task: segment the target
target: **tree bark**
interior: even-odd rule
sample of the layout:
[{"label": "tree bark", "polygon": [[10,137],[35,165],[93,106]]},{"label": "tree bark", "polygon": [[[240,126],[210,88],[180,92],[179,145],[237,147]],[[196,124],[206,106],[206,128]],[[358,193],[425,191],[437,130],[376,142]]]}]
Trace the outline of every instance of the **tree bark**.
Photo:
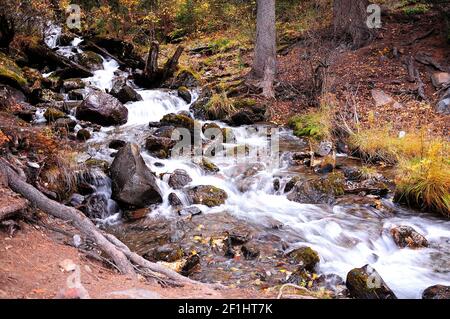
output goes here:
[{"label": "tree bark", "polygon": [[153,41],[151,44],[145,66],[144,73],[147,77],[150,77],[158,72],[158,64],[159,48],[159,44],[157,41]]},{"label": "tree bark", "polygon": [[255,78],[263,80],[266,74],[276,74],[276,37],[275,14],[275,0],[257,0],[257,20],[256,41],[253,66],[251,74]]},{"label": "tree bark", "polygon": [[5,14],[0,14],[0,48],[9,49],[9,44],[13,41],[15,34],[15,27],[14,23],[12,19],[8,19]]},{"label": "tree bark", "polygon": [[367,8],[369,5],[369,0],[334,0],[333,8],[334,20],[334,31],[336,39],[347,39],[351,40],[354,48],[359,48],[368,43],[373,37],[373,31],[369,29],[366,23],[367,21]]}]

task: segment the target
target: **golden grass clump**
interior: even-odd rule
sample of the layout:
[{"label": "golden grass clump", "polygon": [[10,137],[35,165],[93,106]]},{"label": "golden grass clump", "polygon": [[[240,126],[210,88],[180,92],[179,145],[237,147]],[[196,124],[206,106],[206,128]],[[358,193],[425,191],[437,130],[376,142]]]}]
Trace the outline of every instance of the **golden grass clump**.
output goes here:
[{"label": "golden grass clump", "polygon": [[445,216],[450,217],[450,158],[448,152],[448,142],[432,142],[426,152],[425,156],[412,159],[403,159],[399,161],[396,183],[397,186],[395,198],[396,201],[405,203],[411,206],[429,210],[433,212],[437,212]]},{"label": "golden grass clump", "polygon": [[227,96],[223,91],[222,93],[218,94],[213,94],[210,100],[205,107],[209,117],[212,119],[220,119],[218,120],[225,119],[229,115],[235,112],[236,110],[232,101]]}]

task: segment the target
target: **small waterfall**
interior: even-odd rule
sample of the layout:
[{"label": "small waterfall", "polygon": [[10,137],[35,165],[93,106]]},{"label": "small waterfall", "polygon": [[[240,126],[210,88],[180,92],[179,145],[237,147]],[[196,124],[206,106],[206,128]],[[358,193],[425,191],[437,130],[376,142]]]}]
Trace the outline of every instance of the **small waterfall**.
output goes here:
[{"label": "small waterfall", "polygon": [[62,30],[60,26],[49,23],[48,23],[44,32],[45,38],[44,36],[44,41],[48,47],[52,49],[57,47],[59,37],[60,37]]}]

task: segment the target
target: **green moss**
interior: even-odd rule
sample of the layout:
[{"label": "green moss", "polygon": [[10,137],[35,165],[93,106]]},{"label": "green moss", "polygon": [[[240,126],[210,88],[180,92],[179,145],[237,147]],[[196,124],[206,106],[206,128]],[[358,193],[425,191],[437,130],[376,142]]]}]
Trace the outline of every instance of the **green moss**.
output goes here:
[{"label": "green moss", "polygon": [[176,127],[179,127],[186,128],[192,131],[194,129],[196,122],[191,118],[183,114],[177,114],[171,113],[166,115],[160,120],[161,124],[166,125],[172,125]]},{"label": "green moss", "polygon": [[323,193],[328,194],[332,194],[335,196],[339,196],[344,195],[345,191],[344,189],[345,179],[344,175],[340,172],[334,172],[327,175],[326,177],[315,180],[313,183],[314,188]]},{"label": "green moss", "polygon": [[203,158],[201,163],[201,167],[205,170],[209,172],[213,172],[214,173],[219,171],[220,169],[213,163],[206,158]]},{"label": "green moss", "polygon": [[191,76],[198,81],[201,81],[201,77],[200,74],[191,69],[191,68],[183,66],[179,66],[179,67],[175,75],[175,77],[179,77],[183,76],[183,73],[186,73]]},{"label": "green moss", "polygon": [[430,9],[430,5],[421,3],[420,3],[410,7],[404,8],[403,11],[406,15],[416,15],[423,14],[427,13]]},{"label": "green moss", "polygon": [[98,159],[94,159],[92,158],[83,163],[89,168],[98,168],[105,172],[109,170],[110,165],[107,161]]},{"label": "green moss", "polygon": [[234,99],[233,100],[233,104],[236,109],[241,109],[255,106],[257,103],[255,99],[249,98],[236,98]]},{"label": "green moss", "polygon": [[320,262],[320,258],[318,253],[314,250],[309,247],[302,247],[293,251],[288,255],[295,260],[295,262],[299,263],[301,268],[305,269],[309,271],[314,271],[315,266]]},{"label": "green moss", "polygon": [[321,140],[326,138],[330,136],[329,119],[329,115],[324,114],[324,112],[320,111],[318,112],[314,112],[303,115],[297,115],[290,119],[289,123],[289,127],[293,129],[296,136],[301,137],[309,137],[313,138],[317,140]]},{"label": "green moss", "polygon": [[213,94],[209,100],[204,107],[209,119],[214,120],[220,120],[224,119],[228,116],[235,112],[235,108],[231,100],[227,98],[225,92],[220,94]]},{"label": "green moss", "polygon": [[23,87],[27,86],[27,81],[22,71],[13,60],[8,57],[3,53],[0,52],[0,78],[6,79],[6,80],[11,82],[11,84],[15,84],[19,86],[19,87]]}]

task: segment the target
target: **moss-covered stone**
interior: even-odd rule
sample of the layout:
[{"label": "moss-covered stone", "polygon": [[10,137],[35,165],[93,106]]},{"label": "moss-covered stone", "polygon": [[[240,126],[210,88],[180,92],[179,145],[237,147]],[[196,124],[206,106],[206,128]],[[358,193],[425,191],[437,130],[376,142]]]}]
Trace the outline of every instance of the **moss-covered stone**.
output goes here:
[{"label": "moss-covered stone", "polygon": [[398,299],[392,291],[383,280],[376,270],[368,265],[363,266],[365,267],[352,269],[347,275],[346,285],[352,297],[363,299]]},{"label": "moss-covered stone", "polygon": [[65,113],[57,109],[53,108],[49,108],[45,111],[44,115],[45,119],[49,122],[53,122],[66,116]]},{"label": "moss-covered stone", "polygon": [[228,197],[227,193],[223,190],[214,186],[208,185],[204,185],[200,186],[193,187],[188,189],[187,194],[192,204],[196,204],[205,205],[209,207],[213,207],[222,205]]},{"label": "moss-covered stone", "polygon": [[182,114],[179,114],[171,113],[166,115],[160,120],[161,125],[169,126],[173,126],[179,128],[185,128],[193,132],[196,123],[195,120],[186,115]]},{"label": "moss-covered stone", "polygon": [[192,99],[191,93],[190,92],[188,88],[184,86],[182,86],[178,88],[177,92],[178,96],[182,99],[187,103],[191,103]]},{"label": "moss-covered stone", "polygon": [[4,54],[0,52],[0,79],[17,88],[21,88],[27,87],[28,83],[22,71],[13,60]]},{"label": "moss-covered stone", "polygon": [[84,163],[88,168],[98,168],[105,172],[106,172],[109,170],[110,166],[109,162],[103,160],[91,158]]},{"label": "moss-covered stone", "polygon": [[309,247],[301,247],[289,253],[289,257],[291,257],[295,262],[299,264],[299,267],[308,271],[314,271],[314,270],[316,266],[320,261],[320,259],[319,255],[316,251]]},{"label": "moss-covered stone", "polygon": [[64,99],[64,95],[53,91],[49,89],[43,89],[40,91],[39,98],[40,100],[45,103],[50,102],[59,101],[63,101]]},{"label": "moss-covered stone", "polygon": [[322,113],[312,113],[303,115],[299,115],[295,116],[289,120],[289,127],[293,129],[296,136],[301,137],[309,137],[313,138],[317,140],[321,140],[325,138],[329,135],[329,129],[325,123]]},{"label": "moss-covered stone", "polygon": [[85,52],[79,54],[78,57],[78,62],[89,69],[96,70],[102,69],[103,67],[103,61],[102,57],[98,54],[94,52],[90,51],[83,51]]},{"label": "moss-covered stone", "polygon": [[233,106],[237,109],[248,108],[256,106],[257,102],[255,99],[251,98],[236,98],[234,99],[233,100]]},{"label": "moss-covered stone", "polygon": [[200,165],[204,170],[208,172],[215,173],[219,172],[220,170],[217,165],[216,165],[206,158],[204,157],[201,162]]}]

